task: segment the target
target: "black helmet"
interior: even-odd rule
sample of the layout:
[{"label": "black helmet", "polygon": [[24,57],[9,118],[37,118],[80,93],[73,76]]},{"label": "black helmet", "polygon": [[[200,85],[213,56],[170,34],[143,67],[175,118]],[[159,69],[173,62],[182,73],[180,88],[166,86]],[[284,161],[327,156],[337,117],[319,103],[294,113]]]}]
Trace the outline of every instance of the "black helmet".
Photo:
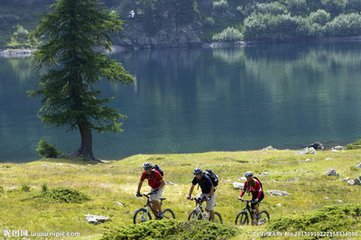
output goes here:
[{"label": "black helmet", "polygon": [[203,172],[201,168],[196,168],[193,170],[193,174],[196,175],[201,174]]},{"label": "black helmet", "polygon": [[146,170],[150,168],[152,168],[152,164],[149,162],[145,162],[143,165],[143,169]]},{"label": "black helmet", "polygon": [[247,171],[244,176],[247,177],[252,177],[253,175],[254,174],[250,171]]}]

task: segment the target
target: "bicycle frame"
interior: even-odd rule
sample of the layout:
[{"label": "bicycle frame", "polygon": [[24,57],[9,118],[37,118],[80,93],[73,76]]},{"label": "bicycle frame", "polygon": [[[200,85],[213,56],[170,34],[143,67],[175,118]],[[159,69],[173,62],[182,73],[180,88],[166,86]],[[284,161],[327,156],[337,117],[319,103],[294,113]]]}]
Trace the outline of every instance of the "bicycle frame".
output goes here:
[{"label": "bicycle frame", "polygon": [[[197,213],[197,219],[199,219],[199,217],[200,217],[205,220],[208,220],[209,218],[209,213],[203,209],[202,204],[202,203],[207,200],[203,198],[204,199],[197,198],[193,198],[190,200],[194,200],[196,203],[196,207],[192,210]],[[205,213],[207,214],[204,214]]]},{"label": "bicycle frame", "polygon": [[252,201],[250,200],[245,200],[241,199],[243,200],[239,199],[241,200],[239,201],[246,202],[246,206],[240,211],[244,211],[246,210],[251,217],[252,222],[255,218],[255,213],[256,213],[255,209],[252,209],[250,205],[251,202],[252,204]]},{"label": "bicycle frame", "polygon": [[[147,209],[150,208],[151,210],[151,211],[156,218],[158,216],[154,215],[154,212],[152,211],[156,211],[152,208],[151,202],[152,203],[150,200],[150,195],[152,194],[142,194],[142,196],[147,198],[147,201],[143,208],[144,209],[146,210],[146,214],[148,214],[149,210]],[[161,197],[160,201],[160,205],[162,205],[162,203],[163,199]]]}]

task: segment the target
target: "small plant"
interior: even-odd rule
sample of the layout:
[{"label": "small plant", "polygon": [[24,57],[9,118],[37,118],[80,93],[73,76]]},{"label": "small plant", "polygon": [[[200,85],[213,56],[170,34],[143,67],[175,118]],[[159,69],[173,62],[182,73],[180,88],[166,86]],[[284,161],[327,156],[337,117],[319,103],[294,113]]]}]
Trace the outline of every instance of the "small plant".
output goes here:
[{"label": "small plant", "polygon": [[0,187],[0,193],[4,193],[5,192],[3,187],[1,185]]},{"label": "small plant", "polygon": [[31,186],[27,184],[23,184],[21,187],[21,190],[24,192],[30,192]]},{"label": "small plant", "polygon": [[55,146],[46,142],[44,139],[40,139],[37,146],[36,151],[41,157],[50,158],[57,158],[61,153],[57,150]]},{"label": "small plant", "polygon": [[43,183],[45,184],[42,184],[41,188],[41,192],[44,193],[48,192],[48,188],[47,183]]}]

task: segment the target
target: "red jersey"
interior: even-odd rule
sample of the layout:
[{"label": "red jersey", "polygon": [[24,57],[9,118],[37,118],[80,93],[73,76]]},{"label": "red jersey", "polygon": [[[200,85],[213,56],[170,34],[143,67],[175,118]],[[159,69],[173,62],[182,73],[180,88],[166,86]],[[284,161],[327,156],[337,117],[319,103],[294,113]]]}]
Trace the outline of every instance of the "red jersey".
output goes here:
[{"label": "red jersey", "polygon": [[251,186],[250,183],[249,185],[247,179],[244,184],[244,188],[240,195],[241,198],[243,196],[245,192],[251,192],[254,199],[255,198],[260,198],[262,194],[262,189],[260,184],[258,180],[254,179],[253,179],[255,183],[255,186]]},{"label": "red jersey", "polygon": [[154,189],[158,189],[160,187],[162,179],[163,179],[162,175],[156,170],[153,169],[150,174],[146,174],[148,173],[145,171],[142,173],[141,177],[141,181],[145,181],[143,180],[148,179],[148,183],[150,187]]}]

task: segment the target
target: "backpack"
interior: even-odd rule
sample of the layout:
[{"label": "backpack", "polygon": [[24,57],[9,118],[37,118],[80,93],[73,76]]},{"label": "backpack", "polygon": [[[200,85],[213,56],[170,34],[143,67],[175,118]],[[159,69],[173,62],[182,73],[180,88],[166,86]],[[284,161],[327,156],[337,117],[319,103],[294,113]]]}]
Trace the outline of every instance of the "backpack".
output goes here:
[{"label": "backpack", "polygon": [[214,187],[217,187],[219,182],[218,176],[211,170],[209,169],[207,169],[204,173],[210,178]]},{"label": "backpack", "polygon": [[154,165],[153,168],[153,169],[158,171],[162,176],[164,176],[164,172],[162,170],[158,165]]},{"label": "backpack", "polygon": [[263,188],[262,183],[259,179],[258,177],[253,176],[253,178],[257,180],[259,182],[262,189],[263,192]]}]

